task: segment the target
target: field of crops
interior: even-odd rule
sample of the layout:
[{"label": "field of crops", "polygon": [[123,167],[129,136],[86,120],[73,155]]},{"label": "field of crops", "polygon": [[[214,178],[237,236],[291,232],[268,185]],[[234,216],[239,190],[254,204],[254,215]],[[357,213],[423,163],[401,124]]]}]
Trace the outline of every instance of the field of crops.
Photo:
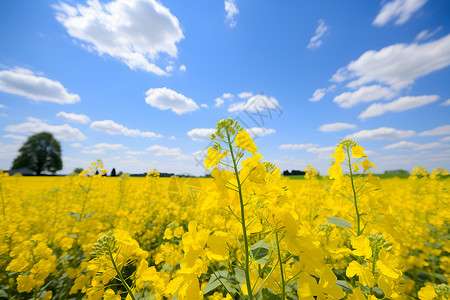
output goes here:
[{"label": "field of crops", "polygon": [[113,178],[93,174],[104,167],[98,161],[79,176],[55,177],[24,177],[0,175],[1,210],[0,235],[0,298],[17,299],[331,299],[449,299],[450,257],[449,227],[450,181],[445,170],[439,169],[428,172],[418,167],[408,179],[380,179],[371,175],[375,165],[364,153],[364,149],[353,141],[342,141],[332,156],[334,163],[328,171],[330,178],[319,178],[313,167],[307,169],[306,180],[292,180],[280,176],[280,170],[263,159],[252,139],[236,124],[229,120],[219,123],[215,136],[216,146],[209,148],[205,166],[212,169],[212,178],[160,178],[156,171],[152,171],[144,178],[131,178],[126,175]]}]

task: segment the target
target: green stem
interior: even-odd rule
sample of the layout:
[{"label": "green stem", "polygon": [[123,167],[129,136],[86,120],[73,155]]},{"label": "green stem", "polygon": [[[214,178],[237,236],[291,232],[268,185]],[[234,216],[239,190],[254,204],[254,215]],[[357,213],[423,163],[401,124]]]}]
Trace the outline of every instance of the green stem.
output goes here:
[{"label": "green stem", "polygon": [[123,285],[132,299],[132,300],[136,300],[130,288],[124,279],[116,264],[115,260],[114,260],[110,246],[108,244],[108,253],[109,255],[115,270],[119,277]]},{"label": "green stem", "polygon": [[227,129],[227,138],[231,156],[233,161],[234,171],[236,178],[238,186],[238,190],[240,202],[241,212],[241,222],[242,226],[244,243],[245,259],[245,268],[244,272],[245,272],[246,283],[249,299],[253,299],[252,290],[250,279],[249,253],[248,241],[247,236],[245,220],[244,205],[242,194],[242,189],[241,185],[238,171],[236,161],[233,150],[232,145],[230,138],[229,132]]},{"label": "green stem", "polygon": [[357,225],[357,236],[360,236],[362,233],[360,227],[361,229],[360,220],[360,216],[358,208],[357,199],[357,195],[354,184],[354,180],[353,178],[354,176],[352,171],[352,167],[350,159],[350,154],[349,149],[347,146],[346,150],[349,162],[348,160],[348,162],[351,182],[353,194],[355,210],[356,211]]},{"label": "green stem", "polygon": [[286,299],[285,292],[285,284],[283,268],[283,262],[281,258],[280,245],[280,241],[278,237],[278,232],[276,232],[276,239],[277,245],[278,259],[280,263],[279,266],[280,266],[281,280],[282,288],[281,286],[282,292],[282,298],[283,300]]},{"label": "green stem", "polygon": [[[372,252],[373,261],[371,262],[373,263],[372,266],[372,274],[375,281],[375,272],[376,260],[377,262],[376,257],[377,253],[375,253],[379,250],[376,248],[377,249],[373,249]],[[373,287],[370,287],[370,294],[373,295]]]},{"label": "green stem", "polygon": [[5,204],[3,194],[3,189],[1,183],[0,185],[0,192],[2,204],[3,220],[6,220],[5,208]]},{"label": "green stem", "polygon": [[90,180],[88,188],[85,192],[85,199],[84,197],[82,208],[79,219],[79,223],[82,219],[83,213],[84,213],[85,207],[87,201],[88,195],[90,191],[91,186],[93,177],[91,177]]}]

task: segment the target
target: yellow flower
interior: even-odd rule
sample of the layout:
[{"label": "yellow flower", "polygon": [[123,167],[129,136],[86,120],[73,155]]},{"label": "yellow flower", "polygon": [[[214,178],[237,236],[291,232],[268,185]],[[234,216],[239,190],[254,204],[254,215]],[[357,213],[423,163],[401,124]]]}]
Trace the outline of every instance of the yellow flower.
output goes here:
[{"label": "yellow flower", "polygon": [[418,296],[420,300],[432,300],[436,298],[437,296],[437,295],[433,286],[434,285],[429,284],[424,287],[422,287],[418,293]]},{"label": "yellow flower", "polygon": [[219,150],[212,148],[214,147],[209,147],[207,151],[208,156],[204,159],[205,168],[208,169],[212,167],[217,165],[221,159],[222,159],[227,155],[229,151],[225,151],[221,154]]},{"label": "yellow flower", "polygon": [[299,300],[313,300],[315,295],[319,299],[339,299],[344,298],[345,294],[341,288],[336,285],[337,278],[331,269],[326,266],[323,271],[320,275],[320,279],[318,285],[314,278],[309,275],[305,273],[301,273],[298,280],[298,294]]},{"label": "yellow flower", "polygon": [[363,148],[357,144],[351,148],[352,155],[351,156],[351,157],[360,158],[365,157],[368,156],[363,153],[364,149],[365,148]]},{"label": "yellow flower", "polygon": [[220,261],[228,258],[227,239],[227,235],[225,232],[219,231],[215,231],[214,234],[210,235],[207,242],[211,255],[210,255],[212,259]]},{"label": "yellow flower", "polygon": [[359,281],[363,286],[367,285],[371,287],[374,286],[374,279],[369,267],[363,266],[358,263],[359,262],[353,261],[352,261],[347,268],[346,273],[347,277],[352,277],[356,275],[358,275],[359,279]]},{"label": "yellow flower", "polygon": [[243,130],[242,130],[238,132],[235,139],[236,147],[238,147],[246,150],[253,154],[255,154],[257,151],[258,150],[253,140],[250,136],[247,131]]},{"label": "yellow flower", "polygon": [[365,172],[371,168],[373,166],[375,169],[376,167],[376,165],[369,161],[370,160],[364,159],[364,161],[359,163],[359,165],[362,165],[364,169],[363,173],[364,172]]},{"label": "yellow flower", "polygon": [[336,161],[335,164],[339,164],[344,161],[345,157],[345,156],[342,145],[341,145],[335,149],[335,153],[330,156],[334,158],[335,158]]},{"label": "yellow flower", "polygon": [[363,256],[368,259],[372,256],[372,249],[371,249],[369,240],[367,237],[360,235],[362,236],[357,237],[353,237],[351,241],[352,245],[355,250],[351,251],[356,255],[359,256]]},{"label": "yellow flower", "polygon": [[376,264],[376,266],[380,269],[381,273],[388,277],[393,278],[395,279],[400,277],[402,275],[401,271],[397,269],[397,262],[396,258],[392,255],[388,254],[386,250],[382,249],[379,254],[379,259]]}]

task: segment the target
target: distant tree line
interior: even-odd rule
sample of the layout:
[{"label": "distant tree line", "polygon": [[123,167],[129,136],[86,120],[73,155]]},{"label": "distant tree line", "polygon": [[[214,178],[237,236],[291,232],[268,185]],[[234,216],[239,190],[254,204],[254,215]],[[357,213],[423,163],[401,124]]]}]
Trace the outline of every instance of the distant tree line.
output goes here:
[{"label": "distant tree line", "polygon": [[390,175],[408,175],[410,174],[409,171],[402,169],[397,169],[395,170],[387,170],[383,173],[385,174]]},{"label": "distant tree line", "polygon": [[305,175],[305,172],[304,171],[296,170],[292,170],[290,173],[288,170],[284,170],[283,173],[284,176],[299,175]]}]

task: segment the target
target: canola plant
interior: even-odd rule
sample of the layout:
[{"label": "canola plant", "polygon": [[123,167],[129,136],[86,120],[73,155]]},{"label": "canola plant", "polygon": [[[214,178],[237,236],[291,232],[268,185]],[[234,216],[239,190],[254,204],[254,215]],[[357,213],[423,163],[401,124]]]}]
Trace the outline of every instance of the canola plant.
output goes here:
[{"label": "canola plant", "polygon": [[78,176],[26,178],[0,173],[1,220],[0,225],[0,298],[11,299],[232,299],[349,299],[353,300],[398,299],[449,299],[450,258],[449,225],[450,183],[446,170],[436,169],[430,174],[421,166],[407,179],[380,179],[371,173],[376,167],[356,141],[343,140],[335,150],[328,177],[320,177],[314,167],[308,166],[304,180],[290,180],[280,175],[280,169],[263,159],[250,135],[233,119],[219,121],[216,132],[211,137],[215,145],[208,149],[205,165],[211,172],[212,178],[161,178],[156,170],[149,172],[145,178],[131,178],[126,174],[116,178],[107,178],[101,161],[96,162]]}]

